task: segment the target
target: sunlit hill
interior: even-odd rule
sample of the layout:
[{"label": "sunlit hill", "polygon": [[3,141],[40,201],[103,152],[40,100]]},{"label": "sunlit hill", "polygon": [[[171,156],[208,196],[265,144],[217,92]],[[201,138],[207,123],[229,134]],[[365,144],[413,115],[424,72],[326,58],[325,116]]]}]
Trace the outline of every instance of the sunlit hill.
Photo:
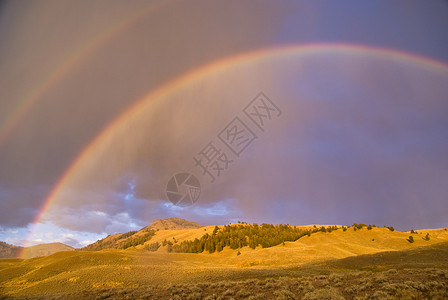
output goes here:
[{"label": "sunlit hill", "polygon": [[[381,227],[371,224],[355,224],[351,226],[331,225],[317,225],[301,226],[239,223],[222,226],[202,226],[197,223],[175,218],[154,221],[142,230],[109,236],[83,248],[75,250],[55,245],[60,252],[30,259],[13,258],[0,260],[0,292],[7,297],[46,297],[51,296],[67,298],[120,298],[124,296],[149,298],[198,299],[215,296],[221,299],[244,299],[250,296],[260,299],[280,297],[287,299],[351,298],[355,296],[372,296],[378,289],[383,291],[376,296],[400,297],[404,295],[418,295],[425,298],[434,295],[447,295],[448,273],[448,231],[444,229],[398,231],[391,227]],[[418,283],[403,283],[404,277]],[[39,255],[47,255],[42,250]]]}]

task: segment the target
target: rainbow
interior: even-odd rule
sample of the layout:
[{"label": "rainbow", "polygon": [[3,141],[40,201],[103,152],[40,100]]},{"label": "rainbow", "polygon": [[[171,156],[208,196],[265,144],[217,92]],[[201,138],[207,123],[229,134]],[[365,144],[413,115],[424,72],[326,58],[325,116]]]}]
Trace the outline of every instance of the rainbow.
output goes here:
[{"label": "rainbow", "polygon": [[144,9],[139,9],[127,15],[105,30],[96,35],[90,42],[74,50],[64,59],[57,66],[47,77],[24,97],[10,114],[0,125],[0,148],[5,141],[20,121],[30,110],[46,93],[66,76],[72,69],[107,42],[117,36],[136,22],[143,17],[159,9],[162,5],[166,5],[169,1],[161,1],[159,2],[153,2]]},{"label": "rainbow", "polygon": [[[305,45],[289,44],[276,47],[256,50],[221,59],[199,67],[166,83],[158,88],[149,92],[149,93],[135,103],[117,118],[106,126],[100,134],[90,142],[90,143],[71,164],[49,194],[41,208],[40,212],[33,223],[35,227],[41,221],[44,214],[56,200],[66,184],[68,183],[79,170],[82,163],[98,149],[104,143],[112,137],[117,129],[125,125],[127,121],[132,119],[156,101],[160,101],[175,91],[187,86],[204,77],[219,72],[224,72],[241,63],[252,63],[262,59],[266,59],[274,55],[305,55],[319,53],[344,53],[369,55],[382,57],[399,61],[410,64],[416,64],[442,73],[448,75],[448,64],[443,62],[420,56],[392,49],[346,44],[309,44]],[[24,257],[22,252],[20,257]]]}]

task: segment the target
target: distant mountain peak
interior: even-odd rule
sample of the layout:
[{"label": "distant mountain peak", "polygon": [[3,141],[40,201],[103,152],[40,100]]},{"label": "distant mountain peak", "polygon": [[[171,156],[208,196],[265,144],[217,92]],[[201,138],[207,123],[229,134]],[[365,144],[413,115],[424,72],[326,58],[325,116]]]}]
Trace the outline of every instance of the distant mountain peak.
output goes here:
[{"label": "distant mountain peak", "polygon": [[0,258],[10,258],[17,257],[22,249],[24,249],[22,247],[11,245],[7,243],[0,241]]},{"label": "distant mountain peak", "polygon": [[105,249],[125,249],[134,246],[143,244],[151,238],[157,230],[172,230],[191,229],[195,229],[203,227],[201,224],[194,222],[175,217],[165,219],[160,219],[155,221],[138,231],[132,231],[122,234],[118,234],[110,235],[105,238],[98,241],[83,248],[83,250],[94,251]]},{"label": "distant mountain peak", "polygon": [[34,246],[27,247],[25,253],[24,252],[23,258],[29,258],[41,256],[47,256],[57,252],[64,251],[71,251],[76,250],[72,247],[59,242],[53,242],[55,243],[50,243],[34,245]]},{"label": "distant mountain peak", "polygon": [[170,230],[191,229],[203,227],[201,224],[183,219],[175,217],[170,217],[172,218],[164,219],[160,219],[153,222],[148,226],[143,229],[164,230]]},{"label": "distant mountain peak", "polygon": [[40,256],[47,256],[57,252],[64,251],[73,251],[74,249],[73,247],[57,242],[53,243],[41,244],[27,247],[23,247],[11,245],[0,241],[0,258],[13,258],[18,257],[21,252],[25,249],[25,253],[23,258],[30,258]]}]

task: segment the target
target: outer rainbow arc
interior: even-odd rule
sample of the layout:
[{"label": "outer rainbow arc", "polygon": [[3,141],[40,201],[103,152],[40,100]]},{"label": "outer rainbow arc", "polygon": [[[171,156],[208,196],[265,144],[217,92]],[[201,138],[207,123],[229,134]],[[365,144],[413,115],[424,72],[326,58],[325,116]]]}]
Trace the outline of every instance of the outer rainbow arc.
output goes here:
[{"label": "outer rainbow arc", "polygon": [[0,147],[5,141],[22,118],[34,105],[47,92],[65,76],[72,70],[72,68],[109,40],[116,36],[144,16],[150,13],[168,3],[160,1],[156,6],[152,2],[148,7],[148,8],[131,13],[120,20],[117,24],[100,33],[89,43],[73,51],[72,54],[67,57],[62,64],[57,66],[44,81],[30,92],[25,98],[21,100],[19,104],[0,126]]},{"label": "outer rainbow arc", "polygon": [[[114,134],[115,129],[123,125],[129,119],[130,119],[155,101],[160,100],[173,91],[189,84],[211,73],[223,71],[241,63],[265,58],[271,55],[290,54],[312,54],[318,52],[347,52],[380,56],[423,65],[429,68],[439,70],[448,74],[448,64],[435,60],[413,54],[390,49],[347,44],[309,44],[305,45],[289,44],[278,47],[268,48],[252,51],[218,60],[195,69],[170,81],[158,88],[150,92],[145,96],[139,100],[117,118],[106,126],[80,154],[73,162],[57,183],[45,201],[37,217],[33,223],[38,224],[47,210],[56,199],[60,191],[76,172],[82,161],[88,157],[98,147],[106,140]],[[22,258],[25,251],[20,254]]]}]

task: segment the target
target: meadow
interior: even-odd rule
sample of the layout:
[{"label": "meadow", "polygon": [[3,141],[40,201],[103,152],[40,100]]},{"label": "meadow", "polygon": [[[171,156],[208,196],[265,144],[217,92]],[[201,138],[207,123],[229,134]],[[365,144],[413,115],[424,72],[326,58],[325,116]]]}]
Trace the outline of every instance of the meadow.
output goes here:
[{"label": "meadow", "polygon": [[[59,252],[49,256],[26,259],[0,259],[0,294],[3,298],[108,299],[311,299],[446,299],[448,295],[448,232],[444,229],[421,230],[411,233],[375,227],[357,229],[353,226],[345,230],[319,231],[301,237],[295,241],[287,241],[276,246],[263,248],[260,244],[254,249],[248,246],[234,249],[227,246],[221,251],[196,253],[176,253],[170,252],[168,243],[154,251],[147,250],[147,245],[157,242],[161,244],[169,239],[174,244],[201,238],[206,233],[213,235],[215,225],[193,229],[157,230],[152,238],[144,244],[123,249],[114,249],[95,251],[82,250]],[[409,242],[409,236],[413,236],[413,242]]]}]

